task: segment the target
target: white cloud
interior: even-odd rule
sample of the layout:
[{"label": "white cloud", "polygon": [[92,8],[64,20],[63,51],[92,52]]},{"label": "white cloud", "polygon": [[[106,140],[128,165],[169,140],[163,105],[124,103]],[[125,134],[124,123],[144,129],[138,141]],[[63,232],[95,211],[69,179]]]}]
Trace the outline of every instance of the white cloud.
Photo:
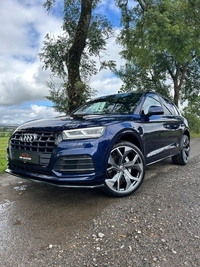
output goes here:
[{"label": "white cloud", "polygon": [[[10,61],[10,68],[5,72],[1,72],[0,77],[1,77],[0,86],[0,105],[7,105],[20,104],[25,102],[25,101],[45,99],[45,96],[48,95],[48,89],[45,83],[45,81],[38,83],[36,79],[40,76],[41,69],[37,63],[32,64],[18,61]],[[43,75],[48,79],[49,75]]]},{"label": "white cloud", "polygon": [[102,71],[102,72],[95,76],[96,77],[92,79],[91,84],[92,88],[95,88],[98,92],[98,96],[106,95],[110,94],[114,94],[118,93],[120,86],[121,88],[122,83],[120,79],[116,77],[112,77],[108,74],[111,74],[107,71]]},{"label": "white cloud", "polygon": [[35,105],[34,104],[29,107],[22,106],[24,107],[18,106],[11,106],[6,109],[4,107],[0,107],[0,111],[1,117],[0,123],[4,124],[17,125],[18,125],[26,121],[33,120],[39,118],[48,118],[58,116],[59,114],[54,111],[52,107],[41,106]]},{"label": "white cloud", "polygon": [[[0,2],[0,33],[1,37],[0,48],[0,105],[19,104],[23,103],[26,101],[44,99],[48,93],[48,89],[46,83],[49,77],[49,72],[42,71],[38,56],[44,37],[46,33],[52,31],[56,34],[60,31],[62,20],[48,15],[46,11],[42,5],[44,1],[43,0],[33,1],[26,1],[8,0]],[[42,75],[47,79],[39,82],[38,81]]]},{"label": "white cloud", "polygon": [[[51,108],[44,105],[49,104],[44,97],[48,95],[49,90],[45,82],[49,80],[50,71],[44,71],[38,56],[43,43],[44,37],[47,33],[51,33],[56,36],[61,33],[62,17],[57,15],[53,17],[52,13],[48,14],[46,10],[43,6],[44,0],[8,0],[4,1],[0,1],[0,34],[1,38],[0,45],[0,123],[13,123],[18,124],[33,118],[53,116],[58,114]],[[90,85],[98,91],[98,95],[108,94],[117,92],[121,85],[121,81],[117,78],[108,70],[104,70],[94,77],[92,77]],[[119,47],[114,43],[114,39],[109,39],[105,59],[116,60],[120,66],[122,61],[119,55]],[[109,12],[119,12],[112,1],[103,1],[100,8]],[[57,7],[61,12],[63,0],[56,0]],[[41,104],[36,104],[38,100]],[[40,101],[45,101],[42,105]]]}]

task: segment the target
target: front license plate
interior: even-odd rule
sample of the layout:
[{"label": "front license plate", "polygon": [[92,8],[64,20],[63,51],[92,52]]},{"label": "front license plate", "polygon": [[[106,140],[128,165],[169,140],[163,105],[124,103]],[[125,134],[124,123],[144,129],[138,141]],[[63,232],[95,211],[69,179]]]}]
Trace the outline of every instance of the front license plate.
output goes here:
[{"label": "front license plate", "polygon": [[22,151],[15,151],[11,154],[13,154],[13,159],[24,162],[25,163],[31,163],[38,164],[39,160],[39,156],[36,154],[26,152]]}]

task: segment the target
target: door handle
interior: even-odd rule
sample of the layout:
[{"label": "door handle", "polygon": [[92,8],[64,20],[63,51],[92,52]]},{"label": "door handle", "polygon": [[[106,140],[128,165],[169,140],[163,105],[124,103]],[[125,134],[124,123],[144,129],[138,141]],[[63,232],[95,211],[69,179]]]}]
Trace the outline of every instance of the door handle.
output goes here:
[{"label": "door handle", "polygon": [[170,126],[170,124],[164,124],[164,128],[168,129],[172,128]]}]

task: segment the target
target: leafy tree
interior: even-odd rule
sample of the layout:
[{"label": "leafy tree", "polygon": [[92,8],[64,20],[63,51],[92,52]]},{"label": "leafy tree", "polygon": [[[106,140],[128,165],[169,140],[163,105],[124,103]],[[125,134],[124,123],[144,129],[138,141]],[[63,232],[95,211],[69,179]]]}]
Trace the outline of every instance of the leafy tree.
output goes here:
[{"label": "leafy tree", "polygon": [[190,113],[195,116],[199,118],[200,120],[200,96],[198,96],[188,103],[188,106],[184,108],[184,110],[185,112]]},{"label": "leafy tree", "polygon": [[183,109],[184,115],[188,121],[191,132],[198,134],[200,134],[200,96],[195,97],[193,96],[188,103],[188,105]]},{"label": "leafy tree", "polygon": [[[99,0],[64,0],[64,5],[63,34],[57,37],[49,34],[45,36],[44,44],[40,54],[40,58],[44,65],[44,69],[50,69],[53,73],[51,81],[47,83],[50,89],[50,96],[48,98],[54,102],[56,110],[67,113],[71,112],[75,109],[95,92],[89,87],[88,82],[91,76],[97,73],[96,62],[91,58],[98,55],[102,68],[115,64],[111,61],[107,62],[101,61],[101,53],[105,51],[106,41],[112,34],[112,26],[105,17],[95,12]],[[47,0],[44,5],[49,12],[52,9],[53,5],[56,0]],[[56,82],[56,78],[62,79],[63,83],[59,86]]]},{"label": "leafy tree", "polygon": [[200,132],[200,118],[190,112],[189,113],[187,109],[187,112],[186,109],[184,112],[184,116],[187,120],[190,128],[190,132],[193,133],[198,134],[199,136]]},{"label": "leafy tree", "polygon": [[126,85],[121,89],[130,90],[134,89],[134,84],[143,90],[144,88],[156,90],[163,92],[168,95],[173,87],[174,102],[178,106],[179,102],[190,97],[195,97],[199,94],[200,88],[200,29],[199,25],[200,19],[200,0],[135,0],[135,6],[130,6],[129,0],[118,0],[118,5],[122,11],[122,24],[123,28],[118,41],[125,47],[121,54],[127,61],[127,65],[115,72],[122,78]]}]

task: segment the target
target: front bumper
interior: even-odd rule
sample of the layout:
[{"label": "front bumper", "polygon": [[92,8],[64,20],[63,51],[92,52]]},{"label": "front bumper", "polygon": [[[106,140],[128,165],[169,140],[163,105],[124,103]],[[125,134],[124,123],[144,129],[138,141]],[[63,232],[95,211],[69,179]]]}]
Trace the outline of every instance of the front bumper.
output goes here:
[{"label": "front bumper", "polygon": [[55,176],[45,175],[38,175],[37,173],[25,172],[20,171],[20,172],[15,171],[8,168],[7,167],[6,172],[10,174],[18,177],[24,179],[29,180],[40,183],[45,183],[56,186],[61,187],[70,187],[77,188],[75,187],[82,188],[91,188],[102,187],[105,185],[101,182],[97,184],[96,183],[95,181],[92,181],[97,178],[98,179],[96,176],[90,176],[92,177],[84,176],[81,179],[80,177],[72,180],[68,178],[65,179],[56,177]]},{"label": "front bumper", "polygon": [[46,183],[58,186],[67,187],[96,187],[103,186],[106,173],[106,169],[107,145],[105,140],[93,139],[94,140],[72,141],[63,141],[59,143],[50,156],[48,160],[48,164],[43,164],[44,152],[42,155],[38,154],[38,160],[36,160],[36,153],[24,153],[24,151],[15,151],[11,149],[8,149],[8,167],[6,171],[7,173],[26,179],[38,182]]}]

